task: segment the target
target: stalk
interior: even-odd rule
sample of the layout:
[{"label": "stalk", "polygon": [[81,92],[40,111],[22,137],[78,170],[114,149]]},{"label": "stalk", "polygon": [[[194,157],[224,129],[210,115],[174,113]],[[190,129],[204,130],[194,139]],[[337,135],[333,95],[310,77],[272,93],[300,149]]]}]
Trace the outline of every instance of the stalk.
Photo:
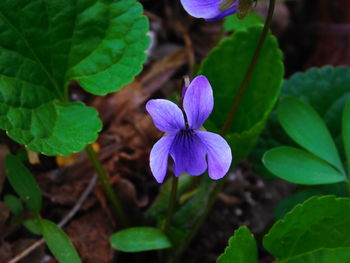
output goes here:
[{"label": "stalk", "polygon": [[99,159],[97,154],[91,145],[87,145],[85,149],[89,158],[92,163],[95,170],[98,176],[99,180],[106,195],[112,206],[113,212],[116,214],[117,218],[120,222],[121,227],[126,227],[129,225],[126,214],[125,213],[120,201],[115,192],[110,182],[109,183],[109,178]]},{"label": "stalk", "polygon": [[176,204],[177,191],[178,185],[178,177],[174,176],[173,175],[171,193],[169,199],[169,203],[168,210],[165,222],[163,229],[163,231],[165,234],[169,234],[171,224],[172,216],[173,216]]}]

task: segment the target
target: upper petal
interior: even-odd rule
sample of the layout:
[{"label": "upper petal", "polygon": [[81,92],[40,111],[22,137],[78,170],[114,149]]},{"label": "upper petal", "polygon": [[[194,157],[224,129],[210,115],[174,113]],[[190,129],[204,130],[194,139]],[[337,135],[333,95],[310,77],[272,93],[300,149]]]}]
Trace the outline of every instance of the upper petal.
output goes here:
[{"label": "upper petal", "polygon": [[208,173],[211,178],[215,180],[220,179],[225,176],[229,169],[232,161],[232,155],[231,150],[228,144],[224,138],[217,134],[209,132],[201,131],[196,131],[198,136],[206,147],[208,163]]},{"label": "upper petal", "polygon": [[174,134],[170,134],[163,137],[154,145],[151,151],[150,156],[150,167],[153,175],[157,181],[158,183],[162,183],[166,175],[168,164],[168,162],[169,152],[175,136]]},{"label": "upper petal", "polygon": [[234,6],[229,9],[224,11],[220,11],[219,8],[220,4],[222,0],[181,0],[181,2],[185,10],[192,16],[198,18],[203,18],[209,21],[211,21],[216,20],[233,13],[236,12],[238,4],[238,0],[234,5]]},{"label": "upper petal", "polygon": [[207,166],[205,157],[206,153],[206,150],[204,145],[200,139],[194,131],[181,131],[176,134],[170,152],[170,153],[174,161],[174,171],[176,176],[179,176],[183,171],[191,175],[200,175],[206,170]]},{"label": "upper petal", "polygon": [[210,114],[212,112],[214,104],[213,93],[211,86],[208,80],[205,76],[198,76],[192,81],[185,94],[183,104],[184,108],[190,128],[195,129],[199,129],[203,124]]},{"label": "upper petal", "polygon": [[161,99],[154,99],[147,102],[146,107],[147,110],[152,117],[155,125],[158,129],[164,132],[168,133],[172,133],[177,131],[185,127],[185,123],[183,114],[180,108],[175,104],[167,100]]}]

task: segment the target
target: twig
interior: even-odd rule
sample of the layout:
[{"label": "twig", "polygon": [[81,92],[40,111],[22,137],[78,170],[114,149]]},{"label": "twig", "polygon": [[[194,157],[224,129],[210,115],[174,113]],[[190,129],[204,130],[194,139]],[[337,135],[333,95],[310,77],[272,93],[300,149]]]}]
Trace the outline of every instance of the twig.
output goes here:
[{"label": "twig", "polygon": [[[87,186],[85,190],[80,197],[77,202],[74,206],[69,212],[58,224],[58,226],[63,227],[79,210],[83,204],[84,203],[96,184],[97,179],[97,175],[95,174],[91,179],[88,186]],[[29,254],[34,250],[44,244],[45,242],[43,238],[41,238],[41,239],[35,242],[15,257],[13,258],[9,261],[6,263],[16,263],[25,257]]]}]

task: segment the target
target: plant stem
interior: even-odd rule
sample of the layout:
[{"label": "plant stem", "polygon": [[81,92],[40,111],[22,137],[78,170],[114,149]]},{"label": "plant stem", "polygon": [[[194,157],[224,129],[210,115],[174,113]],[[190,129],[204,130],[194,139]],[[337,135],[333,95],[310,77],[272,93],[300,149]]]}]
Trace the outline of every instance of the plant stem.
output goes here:
[{"label": "plant stem", "polygon": [[174,212],[177,199],[178,178],[179,177],[174,176],[173,175],[172,182],[171,193],[170,193],[168,210],[165,222],[163,229],[163,233],[168,234],[170,229],[172,217]]},{"label": "plant stem", "polygon": [[112,206],[113,211],[116,215],[118,219],[120,222],[121,227],[126,227],[129,225],[128,222],[126,215],[119,199],[114,191],[114,190],[110,182],[109,183],[109,178],[99,159],[97,154],[91,145],[87,145],[85,151],[86,149],[87,154],[91,161],[98,176],[100,182],[104,191]]},{"label": "plant stem", "polygon": [[[220,134],[225,137],[231,124],[236,114],[238,108],[243,98],[245,90],[248,86],[251,76],[255,67],[269,31],[273,16],[276,0],[270,0],[268,13],[261,36],[258,43],[254,53],[250,64],[248,68],[244,79],[242,83],[235,99],[232,104],[231,108],[225,122],[223,126]],[[222,179],[216,183],[211,193],[205,213],[195,222],[190,232],[175,253],[174,257],[172,262],[178,262],[183,252],[187,247],[195,236],[199,230],[203,223],[213,206],[226,180]]]},{"label": "plant stem", "polygon": [[264,26],[262,33],[250,64],[248,68],[244,79],[242,83],[235,99],[231,107],[230,111],[222,128],[221,133],[222,136],[226,135],[229,128],[234,118],[238,108],[240,104],[244,94],[244,92],[248,86],[250,79],[257,62],[265,41],[270,28],[273,16],[275,5],[276,0],[270,0],[269,8],[267,17]]}]

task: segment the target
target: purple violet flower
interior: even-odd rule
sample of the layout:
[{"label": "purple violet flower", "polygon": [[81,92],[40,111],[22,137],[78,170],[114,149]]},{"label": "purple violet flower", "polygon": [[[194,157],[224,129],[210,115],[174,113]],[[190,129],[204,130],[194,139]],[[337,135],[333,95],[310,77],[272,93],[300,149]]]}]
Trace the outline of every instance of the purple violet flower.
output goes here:
[{"label": "purple violet flower", "polygon": [[180,0],[185,10],[192,16],[198,18],[203,18],[208,21],[214,21],[220,19],[237,12],[238,5],[240,0]]},{"label": "purple violet flower", "polygon": [[158,129],[169,134],[162,137],[153,147],[150,156],[150,164],[151,170],[158,183],[162,183],[165,177],[167,171],[169,154],[174,162],[174,170],[175,176],[179,176],[183,172],[196,176],[201,175],[208,167],[208,173],[211,178],[215,180],[220,179],[225,176],[230,167],[232,159],[231,149],[225,140],[220,135],[213,133],[199,130],[212,111],[214,105],[213,92],[210,84],[205,76],[198,76],[189,85],[184,96],[183,103],[184,113],[177,105],[170,101],[162,99],[153,99],[147,102],[146,109],[152,117],[155,125]]}]

